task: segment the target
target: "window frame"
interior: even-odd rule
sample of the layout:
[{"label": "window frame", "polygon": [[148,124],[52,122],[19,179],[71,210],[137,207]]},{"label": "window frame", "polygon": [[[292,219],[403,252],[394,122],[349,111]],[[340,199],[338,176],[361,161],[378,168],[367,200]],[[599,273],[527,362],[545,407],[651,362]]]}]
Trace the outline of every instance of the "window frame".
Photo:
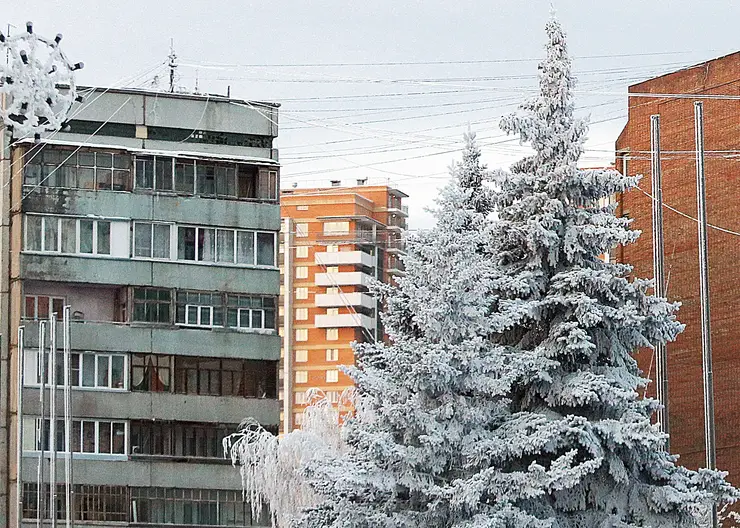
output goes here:
[{"label": "window frame", "polygon": [[[23,252],[33,253],[73,255],[80,256],[106,258],[119,258],[112,255],[111,233],[113,223],[125,221],[120,219],[102,218],[95,218],[61,215],[56,215],[33,213],[24,213],[24,247]],[[40,249],[29,249],[29,229],[28,225],[30,217],[41,218],[40,233]],[[63,251],[64,246],[63,239],[64,233],[63,220],[74,220],[74,252]],[[92,222],[92,228],[90,242],[90,251],[82,251],[82,222]],[[107,252],[100,252],[100,239],[99,235],[101,222],[108,224],[108,245]],[[46,228],[50,224],[54,225],[56,249],[47,249],[47,231],[51,232],[52,227]]]},{"label": "window frame", "polygon": [[[131,251],[130,255],[132,259],[139,259],[165,261],[172,261],[172,243],[173,227],[177,227],[176,223],[164,222],[148,221],[132,220]],[[168,227],[169,231],[166,248],[169,256],[163,257],[154,256],[155,250],[157,243],[155,239],[155,228],[163,226]],[[137,227],[149,225],[149,245],[148,249],[149,255],[137,255]]]}]

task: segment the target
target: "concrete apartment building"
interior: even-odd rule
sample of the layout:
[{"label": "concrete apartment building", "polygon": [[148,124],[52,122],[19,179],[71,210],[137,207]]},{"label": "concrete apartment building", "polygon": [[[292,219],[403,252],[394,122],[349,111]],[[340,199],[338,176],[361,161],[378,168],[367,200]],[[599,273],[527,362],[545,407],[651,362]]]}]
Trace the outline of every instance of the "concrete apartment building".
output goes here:
[{"label": "concrete apartment building", "polygon": [[354,363],[351,343],[384,339],[376,299],[368,294],[369,281],[374,278],[388,283],[404,270],[399,256],[402,252],[401,232],[406,226],[407,208],[401,202],[408,196],[394,187],[366,185],[364,180],[357,180],[357,186],[343,187],[336,181],[328,188],[293,189],[281,191],[281,212],[283,220],[280,251],[280,260],[283,283],[281,290],[280,328],[283,338],[282,398],[283,402],[282,431],[289,431],[301,425],[307,389],[321,389],[333,403],[340,403],[340,395],[353,384],[337,367]]},{"label": "concrete apartment building", "polygon": [[[280,227],[279,168],[272,140],[277,136],[278,105],[213,96],[179,94],[123,89],[93,89],[64,132],[53,134],[39,144],[20,140],[10,146],[0,182],[4,208],[0,306],[2,342],[2,445],[0,449],[2,526],[15,524],[16,506],[21,503],[25,527],[34,525],[38,512],[37,463],[40,451],[46,451],[45,472],[48,476],[49,424],[41,420],[39,321],[71,304],[71,353],[72,416],[71,447],[57,434],[57,517],[65,519],[63,452],[70,448],[73,453],[73,516],[76,525],[117,526],[207,525],[212,526],[267,526],[266,518],[252,519],[249,504],[242,500],[239,472],[224,460],[220,440],[248,416],[277,433],[280,409],[277,393],[280,340],[276,326],[280,277],[277,262],[277,240]],[[23,415],[17,416],[18,326],[25,326]],[[16,495],[16,430],[20,422],[23,432],[20,502]],[[49,485],[41,488],[42,517],[49,518]],[[58,400],[57,418],[62,418],[62,401]],[[61,347],[62,324],[57,331]]]},{"label": "concrete apartment building", "polygon": [[[694,118],[693,97],[675,97],[667,94],[703,95],[704,110],[706,194],[709,224],[740,233],[740,97],[740,56],[739,52],[636,84],[629,88],[629,93],[660,94],[653,97],[629,96],[629,120],[616,143],[616,166],[630,175],[643,174],[640,189],[651,193],[650,144],[650,115],[660,114],[663,194],[664,203],[692,217],[697,218]],[[697,222],[664,208],[665,268],[668,298],[682,303],[677,318],[687,326],[675,343],[667,344],[671,452],[681,454],[681,463],[693,469],[705,466],[705,457],[698,249]],[[740,297],[740,239],[738,235],[710,228],[708,232],[710,294],[717,451],[717,467],[728,471],[732,484],[740,485],[740,368],[737,361],[740,332],[737,304]],[[622,195],[618,213],[635,220],[632,227],[643,232],[638,242],[617,250],[617,259],[635,265],[634,274],[645,278],[653,275],[652,250],[651,199],[638,189]],[[652,352],[645,351],[637,358],[648,378],[655,379]],[[648,395],[655,396],[655,384],[648,387]]]}]

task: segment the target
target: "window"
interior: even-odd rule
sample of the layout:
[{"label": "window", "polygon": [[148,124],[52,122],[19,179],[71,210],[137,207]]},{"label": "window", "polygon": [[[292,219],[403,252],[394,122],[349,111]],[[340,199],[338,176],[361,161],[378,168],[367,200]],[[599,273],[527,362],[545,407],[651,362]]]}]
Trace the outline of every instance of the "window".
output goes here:
[{"label": "window", "polygon": [[29,214],[26,216],[25,237],[25,250],[30,251],[37,251],[78,254],[109,255],[111,251],[111,221]]},{"label": "window", "polygon": [[[84,485],[76,484],[73,489],[74,497],[72,519],[77,521],[114,522],[127,522],[129,515],[129,503],[127,486],[95,485]],[[23,482],[23,518],[28,519],[36,519],[38,515],[38,485],[34,482]],[[57,510],[57,519],[63,520],[66,516],[65,503],[62,499]],[[47,484],[44,489],[42,504],[50,504],[50,489]],[[64,484],[57,484],[57,497],[64,497]],[[44,508],[41,515],[42,518],[48,518],[48,508]]]},{"label": "window", "polygon": [[227,164],[205,161],[198,161],[196,165],[196,170],[198,191],[200,195],[227,197],[237,197],[236,183],[237,166],[234,164]]},{"label": "window", "polygon": [[338,329],[336,328],[329,328],[327,329],[326,330],[326,340],[331,341],[338,340]]},{"label": "window", "polygon": [[331,253],[337,253],[339,250],[339,246],[334,244],[330,244],[326,246],[326,252]]},{"label": "window", "polygon": [[303,342],[308,341],[308,329],[304,328],[298,328],[300,329],[296,329],[296,341],[299,342]]},{"label": "window", "polygon": [[222,295],[217,293],[183,292],[178,292],[176,303],[176,324],[190,326],[208,327],[219,326],[223,326],[224,322],[223,299]]},{"label": "window", "polygon": [[309,291],[307,287],[298,287],[296,288],[295,289],[295,298],[299,300],[303,300],[308,299],[309,293]]},{"label": "window", "polygon": [[302,391],[298,391],[294,393],[294,403],[300,405],[305,404],[306,402],[306,392]]},{"label": "window", "polygon": [[277,393],[277,362],[273,361],[225,359],[179,356],[175,358],[175,392],[183,394],[195,394],[217,396],[239,396],[251,398],[275,398]]},{"label": "window", "polygon": [[308,258],[309,254],[309,250],[308,246],[299,246],[297,247],[296,248],[296,258]]},{"label": "window", "polygon": [[303,424],[304,420],[304,413],[300,412],[296,412],[298,413],[294,413],[294,417],[295,425],[300,426]]},{"label": "window", "polygon": [[308,309],[306,308],[297,308],[296,311],[296,317],[295,315],[296,320],[308,320]]},{"label": "window", "polygon": [[308,237],[309,231],[309,227],[307,223],[296,223],[295,226],[295,236],[300,238],[307,237]]},{"label": "window", "polygon": [[136,175],[136,188],[153,189],[159,191],[174,191],[174,166],[172,157],[164,156],[137,156],[135,161]]},{"label": "window", "polygon": [[340,396],[340,392],[338,391],[326,391],[325,394],[326,399],[330,402],[335,404],[339,402]]},{"label": "window", "polygon": [[176,159],[174,165],[174,173],[175,191],[179,193],[194,194],[195,176],[195,164],[194,160]]},{"label": "window", "polygon": [[298,362],[307,362],[308,360],[308,350],[302,350],[298,349],[300,350],[295,350],[295,361]]},{"label": "window", "polygon": [[326,273],[339,273],[339,267],[337,266],[327,266],[326,269]]},{"label": "window", "polygon": [[135,222],[134,227],[134,244],[133,257],[139,257],[165,259],[170,259],[170,232],[171,228],[170,224]]},{"label": "window", "polygon": [[54,297],[43,295],[25,295],[24,301],[24,318],[36,320],[49,318],[50,313],[57,312],[59,319],[61,319],[65,302],[63,297]]},{"label": "window", "polygon": [[270,266],[275,266],[275,234],[267,232],[256,232],[257,240],[257,265]]},{"label": "window", "polygon": [[338,376],[339,372],[336,370],[327,370],[326,373],[326,382],[330,383],[334,383],[338,382]]},{"label": "window", "polygon": [[350,228],[350,223],[347,221],[337,221],[335,222],[324,222],[323,225],[324,235],[332,236],[349,234]]},{"label": "window", "polygon": [[171,456],[181,456],[223,459],[223,451],[222,442],[225,437],[235,432],[239,426],[233,425],[151,421],[132,421],[130,425],[131,444],[130,455]]},{"label": "window", "polygon": [[296,272],[296,278],[299,279],[307,279],[308,277],[308,267],[306,266],[298,266],[295,268]]},{"label": "window", "polygon": [[203,227],[178,226],[178,260],[184,260],[210,262],[233,263],[248,265],[260,265],[275,266],[275,233]]},{"label": "window", "polygon": [[326,361],[329,362],[333,362],[338,361],[338,356],[339,350],[337,349],[326,349]]},{"label": "window", "polygon": [[215,261],[215,228],[192,227],[178,226],[178,258],[181,260],[204,261]]},{"label": "window", "polygon": [[240,491],[226,490],[209,490],[144,487],[140,488],[130,487],[132,521],[140,525],[207,525],[230,526],[269,526],[268,511],[259,519],[252,517],[250,504],[244,501]]},{"label": "window", "polygon": [[228,326],[232,328],[251,329],[269,329],[274,330],[276,327],[276,321],[275,306],[277,301],[276,297],[239,295],[227,295],[227,312]]},{"label": "window", "polygon": [[[72,452],[77,453],[108,455],[125,455],[127,446],[125,421],[98,420],[86,419],[84,420],[72,420],[72,430],[70,436],[72,447]],[[50,450],[49,442],[50,420],[46,419],[42,423],[41,418],[24,416],[23,420],[24,440],[23,449],[29,451]],[[64,421],[59,418],[56,429],[57,434],[56,447],[59,452],[69,452],[65,446]]]},{"label": "window", "polygon": [[133,321],[138,322],[165,323],[171,323],[171,293],[169,289],[147,288],[133,288]]},{"label": "window", "polygon": [[326,313],[327,315],[332,316],[338,316],[339,314],[339,309],[337,308],[327,308]]},{"label": "window", "polygon": [[308,372],[306,371],[296,371],[295,374],[295,382],[298,383],[307,383],[308,381]]},{"label": "window", "polygon": [[131,382],[132,390],[136,391],[159,392],[169,392],[171,383],[171,357],[167,356],[152,354],[132,354],[131,359]]},{"label": "window", "polygon": [[[74,387],[119,390],[127,390],[127,370],[125,354],[109,354],[93,352],[70,352],[70,384]],[[39,385],[41,380],[40,356],[38,350],[26,350],[24,360],[25,384],[30,386]],[[57,352],[56,365],[57,365],[56,380],[58,386],[64,385],[64,359],[63,352]],[[46,363],[46,384],[53,383],[51,370],[52,363],[50,355],[45,353]]]},{"label": "window", "polygon": [[104,152],[81,149],[77,152],[58,148],[47,145],[40,151],[31,151],[32,159],[28,160],[25,171],[25,185],[40,185],[48,187],[76,188],[94,190],[130,190],[131,158],[129,154],[118,152]]},{"label": "window", "polygon": [[338,295],[340,292],[338,287],[327,287],[326,292],[328,294],[334,295]]}]

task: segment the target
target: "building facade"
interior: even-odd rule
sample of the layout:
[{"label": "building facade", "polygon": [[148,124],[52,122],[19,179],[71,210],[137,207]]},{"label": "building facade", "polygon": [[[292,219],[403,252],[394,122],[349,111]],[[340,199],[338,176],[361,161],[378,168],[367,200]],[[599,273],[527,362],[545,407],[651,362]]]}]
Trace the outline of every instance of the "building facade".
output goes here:
[{"label": "building facade", "polygon": [[[709,224],[735,232],[708,229],[710,290],[717,456],[717,467],[729,471],[729,479],[735,485],[740,484],[740,389],[738,382],[737,352],[740,341],[740,319],[737,314],[737,300],[740,295],[740,237],[740,206],[737,199],[740,189],[740,52],[633,85],[629,99],[629,119],[616,144],[616,168],[630,175],[644,174],[640,187],[621,196],[618,213],[633,219],[632,228],[642,231],[639,242],[616,250],[618,260],[632,264],[637,277],[653,276],[652,251],[651,197],[650,140],[650,115],[660,114],[663,202],[683,214],[664,207],[665,270],[668,299],[682,302],[677,318],[687,326],[675,342],[667,345],[671,451],[681,455],[680,463],[694,469],[705,466],[704,417],[702,393],[702,360],[699,277],[694,122],[694,101],[703,100],[704,112],[706,194]],[[655,379],[652,352],[644,351],[637,359],[648,378]],[[655,386],[652,382],[646,392],[655,397]]]},{"label": "building facade", "polygon": [[400,258],[403,248],[401,234],[406,227],[407,208],[401,202],[408,196],[397,189],[387,186],[370,186],[359,180],[357,186],[283,190],[281,194],[281,212],[283,220],[280,252],[282,279],[280,323],[283,340],[282,396],[283,404],[282,431],[289,431],[301,425],[308,389],[319,389],[334,403],[339,404],[343,392],[353,386],[351,379],[339,370],[339,366],[354,364],[352,343],[383,340],[383,332],[379,317],[377,300],[368,293],[371,279],[377,279],[389,283],[404,270]]},{"label": "building facade", "polygon": [[[277,328],[278,293],[279,167],[273,141],[277,134],[278,105],[207,96],[96,88],[76,111],[67,130],[50,135],[38,144],[22,140],[9,144],[2,174],[3,203],[1,319],[2,347],[2,450],[3,526],[12,525],[19,505],[25,525],[32,526],[37,518],[65,517],[63,453],[73,452],[72,514],[76,524],[156,526],[166,525],[267,526],[267,518],[252,518],[250,506],[242,498],[239,473],[225,461],[221,441],[249,416],[277,433],[280,409],[277,394],[280,341]],[[46,392],[46,410],[42,411],[41,384],[52,385],[51,354],[40,352],[40,324],[55,312],[61,320],[64,306],[70,306],[71,435],[67,444],[60,421],[55,441],[50,442],[49,388]],[[50,449],[58,450],[56,506],[50,501]],[[18,414],[18,361],[23,362],[22,415]],[[62,324],[57,324],[57,356],[61,366]],[[25,329],[23,358],[16,338],[19,325]],[[37,463],[43,461],[44,486],[37,485]],[[63,384],[63,367],[58,366],[56,384]],[[56,417],[62,419],[62,399],[57,400]],[[18,449],[22,450],[20,472],[14,459]],[[19,425],[23,434],[21,447],[15,440]],[[23,491],[20,499],[15,492],[18,477]]]}]

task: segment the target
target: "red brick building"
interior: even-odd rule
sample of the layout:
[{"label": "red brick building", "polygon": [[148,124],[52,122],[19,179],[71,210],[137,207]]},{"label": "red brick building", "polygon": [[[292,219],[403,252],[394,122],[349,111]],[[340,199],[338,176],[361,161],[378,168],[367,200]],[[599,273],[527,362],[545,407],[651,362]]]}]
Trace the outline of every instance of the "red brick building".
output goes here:
[{"label": "red brick building", "polygon": [[[740,233],[740,51],[631,86],[629,100],[629,119],[616,144],[616,167],[630,175],[643,174],[640,189],[650,193],[650,115],[660,114],[664,203],[692,217],[697,217],[694,124],[694,100],[704,100],[705,136],[708,223]],[[665,265],[668,298],[683,303],[678,315],[686,327],[675,343],[668,344],[669,407],[671,451],[681,455],[681,463],[690,468],[704,467],[705,459],[697,222],[668,209],[664,209]],[[730,472],[730,480],[736,485],[740,484],[740,271],[740,236],[710,228],[708,233],[709,249],[711,315],[717,451],[717,467]],[[634,265],[634,275],[652,278],[651,198],[637,188],[621,197],[618,213],[634,219],[633,227],[644,232],[637,243],[617,250],[617,259]],[[643,370],[654,381],[655,372],[652,352],[645,351],[637,358]],[[676,93],[723,97],[675,97]],[[647,395],[655,396],[655,386],[652,382]]]}]

